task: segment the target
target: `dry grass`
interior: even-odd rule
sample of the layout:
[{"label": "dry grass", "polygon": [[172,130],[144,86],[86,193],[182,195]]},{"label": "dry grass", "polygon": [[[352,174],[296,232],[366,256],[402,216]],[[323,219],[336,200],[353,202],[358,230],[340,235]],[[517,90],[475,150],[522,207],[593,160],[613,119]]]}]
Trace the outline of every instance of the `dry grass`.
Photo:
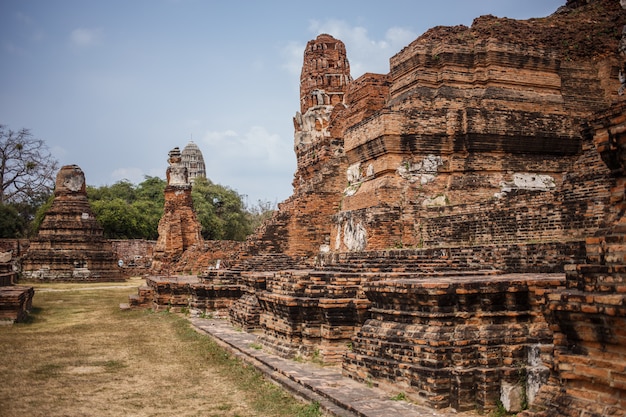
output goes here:
[{"label": "dry grass", "polygon": [[63,284],[59,285],[36,285],[33,316],[29,323],[0,327],[0,416],[279,416],[316,415],[314,407],[303,405],[281,389],[268,382],[253,367],[247,367],[219,347],[207,337],[194,331],[185,319],[169,313],[155,313],[148,311],[120,311],[118,307],[137,286],[122,288],[118,285],[86,284]]}]

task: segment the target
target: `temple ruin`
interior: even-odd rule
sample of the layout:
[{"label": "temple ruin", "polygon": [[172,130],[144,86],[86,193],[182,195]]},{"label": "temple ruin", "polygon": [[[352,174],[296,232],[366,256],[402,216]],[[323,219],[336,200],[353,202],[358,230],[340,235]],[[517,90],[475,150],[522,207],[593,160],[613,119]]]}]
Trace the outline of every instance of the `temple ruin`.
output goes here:
[{"label": "temple ruin", "polygon": [[197,144],[192,141],[190,141],[183,149],[181,153],[181,162],[187,169],[189,182],[193,184],[196,177],[206,177],[206,169],[202,153]]},{"label": "temple ruin", "polygon": [[112,250],[111,243],[103,237],[103,229],[97,221],[91,209],[86,193],[85,176],[81,168],[76,165],[65,165],[59,171],[55,181],[54,199],[41,224],[36,238],[32,239],[28,251],[22,259],[22,275],[27,279],[45,281],[75,281],[80,282],[103,281],[119,281],[124,280]]},{"label": "temple ruin", "polygon": [[14,268],[13,255],[14,248],[8,251],[0,251],[0,324],[24,322],[32,309],[32,302],[35,292],[33,286],[18,285],[18,275],[17,268]]},{"label": "temple ruin", "polygon": [[300,89],[300,108],[294,119],[294,147],[298,163],[291,195],[264,225],[227,259],[230,267],[209,269],[193,280],[166,282],[152,277],[136,304],[181,307],[220,312],[241,328],[256,333],[264,348],[281,356],[315,358],[341,365],[344,374],[358,381],[404,391],[412,399],[435,408],[490,411],[500,402],[510,411],[524,411],[522,416],[626,416],[626,307],[624,217],[626,102],[623,92],[626,13],[617,0],[569,1],[549,17],[520,21],[483,15],[470,26],[435,27],[392,56],[389,74],[365,74],[352,81],[345,44],[325,33],[306,44]]},{"label": "temple ruin", "polygon": [[202,243],[201,226],[193,209],[193,203],[191,193],[192,185],[189,179],[187,167],[183,164],[180,149],[176,147],[170,151],[168,161],[169,165],[166,172],[167,185],[164,192],[165,197],[164,212],[158,226],[158,239],[154,248],[152,268],[154,272],[164,270],[179,259],[186,250]]}]

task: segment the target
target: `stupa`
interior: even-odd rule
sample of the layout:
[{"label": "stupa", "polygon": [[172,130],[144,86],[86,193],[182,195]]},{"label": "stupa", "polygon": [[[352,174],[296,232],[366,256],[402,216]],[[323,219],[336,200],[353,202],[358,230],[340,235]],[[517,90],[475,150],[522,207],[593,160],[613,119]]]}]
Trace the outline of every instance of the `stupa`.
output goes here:
[{"label": "stupa", "polygon": [[181,162],[187,169],[189,182],[193,184],[196,177],[206,177],[206,169],[202,153],[198,146],[191,140],[183,149],[181,156]]},{"label": "stupa", "polygon": [[168,160],[169,166],[166,171],[167,183],[164,193],[165,197],[164,212],[159,222],[158,229],[159,236],[155,247],[152,268],[156,272],[166,269],[169,264],[178,260],[185,250],[195,245],[202,243],[201,226],[194,211],[191,193],[192,186],[189,180],[187,167],[183,164],[180,149],[176,147],[170,151]]},{"label": "stupa", "polygon": [[37,237],[31,240],[30,247],[22,263],[22,273],[25,278],[46,281],[120,281],[124,279],[118,266],[110,242],[104,238],[103,230],[92,211],[86,195],[85,176],[81,168],[76,165],[66,165],[61,168],[57,175],[56,179],[53,203],[46,213],[39,230]]}]

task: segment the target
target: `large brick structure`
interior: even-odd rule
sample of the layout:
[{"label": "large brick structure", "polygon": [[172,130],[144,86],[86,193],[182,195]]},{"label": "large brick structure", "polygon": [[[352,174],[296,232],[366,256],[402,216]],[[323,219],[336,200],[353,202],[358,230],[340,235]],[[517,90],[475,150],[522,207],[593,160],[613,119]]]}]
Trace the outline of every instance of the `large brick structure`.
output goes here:
[{"label": "large brick structure", "polygon": [[76,165],[68,165],[61,168],[57,174],[53,201],[51,206],[46,212],[36,237],[30,241],[30,246],[22,261],[22,275],[27,279],[47,281],[119,281],[124,279],[120,270],[110,242],[103,237],[103,229],[97,221],[87,198],[84,172]]},{"label": "large brick structure", "polygon": [[285,356],[316,357],[341,364],[346,376],[403,391],[411,398],[437,408],[490,410],[500,401],[513,412],[530,405],[525,415],[601,416],[626,414],[625,342],[623,213],[624,189],[624,98],[619,95],[624,43],[621,38],[626,16],[618,0],[570,1],[551,16],[523,21],[487,16],[476,19],[471,27],[434,27],[390,59],[388,74],[366,74],[352,81],[344,43],[322,34],[305,47],[301,84],[300,110],[294,120],[297,163],[293,194],[245,244],[237,261],[226,271],[208,271],[201,279],[202,292],[195,284],[163,285],[166,300],[192,300],[193,306],[228,306],[231,320],[243,329],[260,331],[259,341],[268,349]]},{"label": "large brick structure", "polygon": [[186,250],[202,244],[201,226],[193,209],[193,203],[191,194],[192,186],[189,180],[187,167],[183,164],[180,149],[176,147],[170,151],[168,161],[169,165],[166,172],[167,185],[164,191],[165,199],[164,212],[159,222],[158,229],[159,236],[153,251],[153,257],[152,270],[157,272],[164,269],[169,269],[172,264],[178,261]]}]

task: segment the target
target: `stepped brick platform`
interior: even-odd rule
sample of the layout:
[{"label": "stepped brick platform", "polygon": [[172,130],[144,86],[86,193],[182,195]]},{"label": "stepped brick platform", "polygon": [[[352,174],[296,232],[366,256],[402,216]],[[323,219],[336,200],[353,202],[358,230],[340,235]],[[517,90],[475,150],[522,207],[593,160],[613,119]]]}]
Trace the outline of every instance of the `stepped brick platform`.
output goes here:
[{"label": "stepped brick platform", "polygon": [[[343,364],[344,373],[357,380],[398,386],[436,408],[451,407],[458,410],[482,409],[494,409],[503,388],[516,387],[521,392],[537,389],[519,385],[529,372],[528,358],[532,349],[538,350],[544,360],[552,351],[552,335],[548,325],[536,309],[544,303],[543,295],[547,288],[564,287],[565,277],[561,274],[512,274],[492,276],[455,276],[450,274],[446,277],[381,280],[371,281],[364,285],[364,291],[371,304],[369,311],[370,317],[352,340],[351,349],[346,352]],[[543,383],[547,381],[548,368],[544,366]]]},{"label": "stepped brick platform", "polygon": [[[500,400],[506,409],[536,417],[625,415],[624,265],[626,258],[626,207],[625,200],[626,110],[621,79],[626,67],[626,12],[617,0],[571,0],[549,17],[519,21],[491,16],[478,17],[471,26],[435,27],[392,56],[388,74],[366,74],[352,81],[344,43],[324,33],[306,45],[301,76],[299,110],[294,118],[294,148],[297,159],[293,194],[245,243],[228,269],[203,285],[224,286],[221,293],[208,288],[197,302],[207,308],[224,307],[238,285],[242,296],[230,304],[229,317],[242,328],[254,331],[264,348],[285,357],[301,356],[341,364],[344,373],[355,380],[403,391],[433,407],[490,411]],[[162,282],[154,294],[158,304],[190,304],[190,284]],[[208,301],[225,293],[224,300]]]},{"label": "stepped brick platform", "polygon": [[261,328],[260,322],[261,308],[257,295],[258,292],[266,290],[267,279],[271,277],[274,273],[268,272],[244,273],[241,274],[241,281],[243,285],[243,294],[240,299],[236,300],[230,308],[229,313],[230,321],[245,331],[255,331]]},{"label": "stepped brick platform", "polygon": [[53,201],[42,222],[36,238],[32,239],[28,251],[22,261],[22,275],[28,279],[46,281],[72,281],[76,282],[123,281],[124,279],[113,252],[111,243],[103,237],[103,231],[91,209],[86,193],[85,177],[83,172],[77,165],[68,165],[61,168],[57,174]]},{"label": "stepped brick platform", "polygon": [[244,361],[255,367],[268,378],[300,398],[307,401],[319,403],[323,416],[345,417],[480,417],[476,412],[458,412],[451,409],[437,410],[430,407],[391,398],[398,395],[397,389],[390,392],[374,386],[361,384],[342,375],[340,367],[299,362],[274,355],[264,349],[258,349],[256,335],[241,331],[224,320],[192,318],[191,323],[199,330],[209,335],[219,344]]},{"label": "stepped brick platform", "polygon": [[13,270],[13,266],[11,262],[11,258],[9,255],[8,262],[0,262],[0,323],[11,323],[22,322],[27,319],[29,313],[32,309],[32,302],[34,295],[34,287],[15,285],[18,278],[17,273]]},{"label": "stepped brick platform", "polygon": [[585,263],[568,266],[566,270],[567,281],[564,288],[552,289],[546,292],[547,302],[542,310],[554,333],[554,355],[550,382],[540,394],[535,405],[524,416],[547,417],[558,414],[576,417],[626,416],[626,219],[624,215],[626,208],[626,103],[621,102],[602,112],[598,113],[590,124],[587,134],[592,138],[599,152],[615,180],[611,188],[612,213],[605,229],[587,238],[587,258]]},{"label": "stepped brick platform", "polygon": [[146,285],[139,287],[138,294],[129,296],[128,307],[149,307],[155,310],[170,309],[175,312],[184,309],[193,309],[203,312],[217,312],[226,315],[230,306],[243,295],[243,287],[238,281],[238,274],[233,274],[228,271],[209,271],[201,276],[192,275],[166,276],[146,276]]},{"label": "stepped brick platform", "polygon": [[564,265],[584,262],[586,254],[585,240],[573,240],[566,242],[553,242],[521,243],[513,245],[478,245],[469,247],[457,246],[417,249],[397,249],[381,251],[346,252],[335,252],[318,255],[318,268],[329,270],[360,272],[401,272],[425,274],[452,271],[477,275],[482,274],[516,272],[522,270],[527,272],[544,273],[557,273],[564,272]]},{"label": "stepped brick platform", "polygon": [[189,287],[191,295],[190,307],[204,312],[211,311],[217,311],[226,314],[229,308],[236,300],[240,299],[243,293],[243,288],[239,281],[239,274],[226,271],[211,270],[200,276],[202,282],[196,283],[191,283]]},{"label": "stepped brick platform", "polygon": [[29,313],[32,309],[32,300],[34,296],[34,287],[19,286],[15,286],[6,286],[0,287],[0,323],[5,321],[10,323],[23,322],[27,318]]},{"label": "stepped brick platform", "polygon": [[125,305],[125,308],[151,308],[154,296],[154,291],[149,285],[143,285],[138,288],[137,294],[129,295],[129,303]]},{"label": "stepped brick platform", "polygon": [[359,274],[306,270],[294,270],[290,271],[280,271],[267,278],[265,290],[256,292],[261,310],[259,320],[262,333],[259,339],[264,346],[285,357],[317,357],[326,362],[338,362],[356,329],[362,325],[365,320],[369,303],[360,289],[365,276]]}]

